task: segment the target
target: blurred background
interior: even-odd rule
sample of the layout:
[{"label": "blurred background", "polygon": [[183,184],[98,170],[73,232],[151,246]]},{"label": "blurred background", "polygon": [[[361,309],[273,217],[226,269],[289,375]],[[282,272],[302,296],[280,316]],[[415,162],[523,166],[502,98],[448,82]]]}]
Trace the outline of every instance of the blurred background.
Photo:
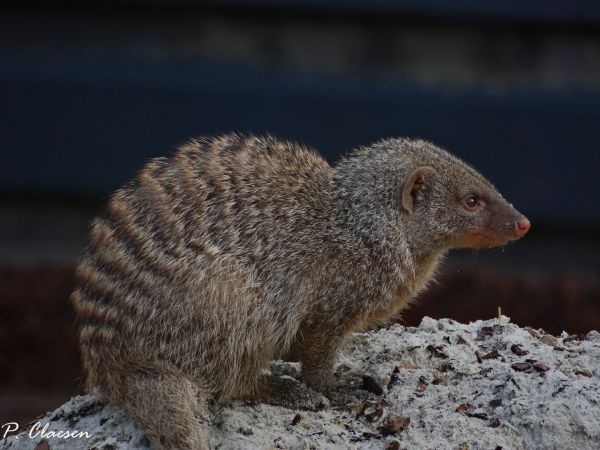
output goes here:
[{"label": "blurred background", "polygon": [[407,324],[418,324],[423,314],[466,321],[495,316],[498,307],[515,322],[556,333],[581,333],[600,327],[600,162],[598,148],[600,125],[600,4],[594,0],[446,0],[172,0],[20,1],[3,1],[0,12],[0,421],[27,421],[78,393],[82,385],[73,316],[68,301],[75,261],[86,243],[87,224],[99,212],[111,191],[134,175],[149,157],[167,155],[188,137],[226,131],[267,132],[314,146],[331,162],[351,149],[388,136],[422,137],[449,149],[481,170],[515,206],[530,218],[534,227],[525,239],[501,249],[453,253],[443,266],[437,282],[405,317]]}]

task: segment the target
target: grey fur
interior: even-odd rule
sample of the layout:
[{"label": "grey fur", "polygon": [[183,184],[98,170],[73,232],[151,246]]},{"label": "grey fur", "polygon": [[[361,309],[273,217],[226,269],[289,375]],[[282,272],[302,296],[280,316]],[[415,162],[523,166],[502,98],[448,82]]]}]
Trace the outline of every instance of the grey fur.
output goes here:
[{"label": "grey fur", "polygon": [[[229,135],[191,140],[171,157],[150,160],[135,180],[116,192],[109,203],[106,217],[94,220],[89,245],[77,271],[78,287],[71,298],[81,324],[80,339],[87,389],[122,407],[137,420],[156,449],[207,449],[202,423],[208,418],[207,402],[269,397],[259,371],[271,360],[291,353],[301,360],[306,384],[324,392],[332,386],[332,370],[336,354],[346,334],[391,320],[426,286],[443,254],[451,247],[499,245],[514,238],[514,221],[521,217],[482,176],[458,159],[428,142],[403,139],[385,140],[355,151],[332,167],[313,150],[271,137]],[[469,213],[460,205],[463,198],[472,192],[485,199],[486,207]],[[415,171],[426,167],[413,183],[406,183]]]}]

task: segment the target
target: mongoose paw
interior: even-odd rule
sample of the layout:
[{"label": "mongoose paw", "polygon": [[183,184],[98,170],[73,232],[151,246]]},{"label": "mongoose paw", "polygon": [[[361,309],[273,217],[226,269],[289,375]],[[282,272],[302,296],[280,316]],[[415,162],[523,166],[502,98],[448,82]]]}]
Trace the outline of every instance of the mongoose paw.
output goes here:
[{"label": "mongoose paw", "polygon": [[326,396],[334,407],[345,407],[353,404],[358,400],[365,400],[373,398],[376,398],[377,394],[373,393],[373,389],[365,389],[364,382],[365,377],[353,376],[344,376],[337,380],[325,393]]},{"label": "mongoose paw", "polygon": [[293,378],[289,376],[267,376],[261,393],[258,399],[265,403],[287,407],[293,409],[302,409],[316,411],[321,410],[329,406],[329,401],[323,394],[313,389]]}]

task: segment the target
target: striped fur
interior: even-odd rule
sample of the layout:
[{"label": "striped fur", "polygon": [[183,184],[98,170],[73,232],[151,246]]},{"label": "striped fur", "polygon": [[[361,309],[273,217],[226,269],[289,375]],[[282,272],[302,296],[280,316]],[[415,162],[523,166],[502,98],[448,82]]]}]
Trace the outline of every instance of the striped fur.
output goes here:
[{"label": "striped fur", "polygon": [[[88,389],[124,408],[140,423],[155,448],[199,449],[209,446],[200,424],[209,418],[205,403],[211,398],[222,403],[238,398],[260,398],[261,370],[270,360],[291,353],[300,358],[306,383],[324,391],[331,385],[331,372],[336,354],[346,334],[393,318],[425,286],[444,252],[470,229],[494,228],[490,219],[474,219],[457,212],[456,193],[476,188],[505,206],[504,200],[480,174],[444,151],[424,141],[387,140],[359,150],[332,167],[313,150],[271,137],[227,135],[190,141],[169,158],[152,159],[132,182],[115,192],[104,216],[93,221],[88,247],[77,270],[78,286],[71,298],[80,322],[80,341]],[[405,214],[398,196],[411,172],[422,165],[435,168],[438,182],[424,185],[413,216]]]}]

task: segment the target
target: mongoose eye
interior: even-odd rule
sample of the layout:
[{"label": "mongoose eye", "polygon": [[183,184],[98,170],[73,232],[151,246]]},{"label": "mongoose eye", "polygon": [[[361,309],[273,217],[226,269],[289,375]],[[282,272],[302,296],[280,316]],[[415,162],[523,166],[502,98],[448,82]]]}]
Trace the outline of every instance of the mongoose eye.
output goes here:
[{"label": "mongoose eye", "polygon": [[477,209],[480,205],[480,203],[477,198],[473,195],[470,195],[464,199],[464,204],[468,210],[473,210]]}]

